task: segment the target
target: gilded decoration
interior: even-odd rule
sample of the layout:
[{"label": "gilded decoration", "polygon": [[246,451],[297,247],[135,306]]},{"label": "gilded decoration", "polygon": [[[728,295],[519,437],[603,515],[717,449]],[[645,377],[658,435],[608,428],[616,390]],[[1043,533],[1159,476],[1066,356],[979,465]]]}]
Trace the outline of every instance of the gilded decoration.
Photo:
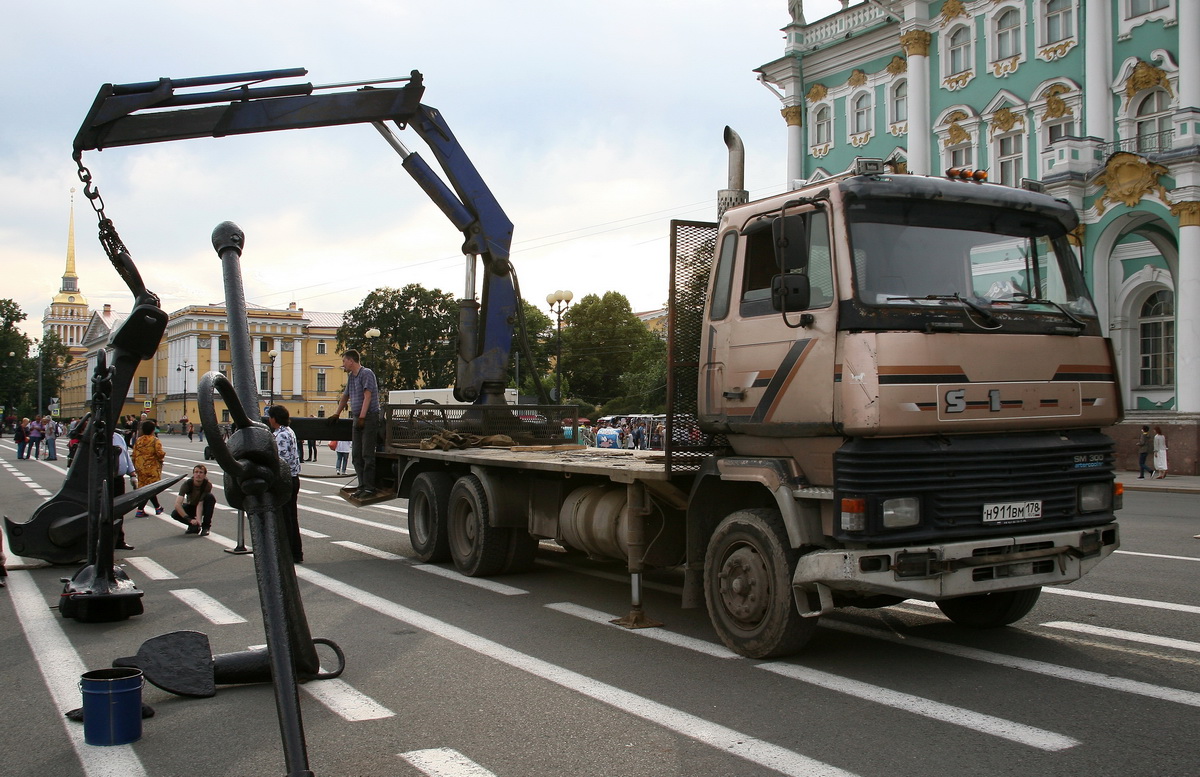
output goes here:
[{"label": "gilded decoration", "polygon": [[1071,230],[1067,235],[1068,242],[1081,250],[1084,247],[1086,234],[1086,223],[1080,222],[1075,229]]},{"label": "gilded decoration", "polygon": [[906,135],[908,131],[908,122],[904,121],[905,122],[899,122],[889,125],[888,131],[891,136],[900,137]]},{"label": "gilded decoration", "polygon": [[873,136],[871,131],[851,135],[850,142],[853,147],[858,148],[865,146],[870,141]]},{"label": "gilded decoration", "polygon": [[946,0],[941,9],[940,16],[942,21],[941,24],[944,27],[957,17],[967,16],[967,12],[962,0]]},{"label": "gilded decoration", "polygon": [[1200,202],[1196,201],[1186,201],[1173,204],[1170,210],[1172,214],[1178,218],[1180,227],[1188,226],[1193,227],[1200,226]]},{"label": "gilded decoration", "polygon": [[806,94],[806,98],[808,102],[813,103],[819,102],[823,100],[827,97],[828,93],[827,87],[820,83],[814,83],[810,88]]},{"label": "gilded decoration", "polygon": [[1044,46],[1037,51],[1037,57],[1048,62],[1052,62],[1065,57],[1067,53],[1077,45],[1076,39],[1073,38]]},{"label": "gilded decoration", "polygon": [[787,106],[781,109],[781,114],[788,126],[803,126],[802,121],[802,110],[800,106]]},{"label": "gilded decoration", "polygon": [[944,143],[944,147],[948,147],[971,141],[970,134],[956,121],[950,124],[948,128],[948,134]]},{"label": "gilded decoration", "polygon": [[991,68],[993,76],[1000,78],[1006,77],[1014,73],[1018,70],[1020,63],[1020,56],[1015,56],[1004,60],[997,61],[992,63]]},{"label": "gilded decoration", "polygon": [[1010,109],[1006,107],[996,112],[991,119],[991,135],[993,136],[997,133],[1006,133],[1012,131],[1018,122],[1024,127],[1025,125],[1025,116],[1015,113]]},{"label": "gilded decoration", "polygon": [[819,159],[824,157],[828,154],[832,147],[831,143],[822,144],[810,147],[810,153],[814,158]]},{"label": "gilded decoration", "polygon": [[847,83],[850,87],[861,87],[867,83],[867,74],[861,69],[856,69],[852,71]]},{"label": "gilded decoration", "polygon": [[932,37],[930,33],[924,30],[915,29],[907,32],[900,36],[899,41],[905,52],[906,56],[923,56],[928,57],[931,44]]},{"label": "gilded decoration", "polygon": [[885,168],[896,174],[907,174],[909,173],[907,162],[902,160],[885,161]]},{"label": "gilded decoration", "polygon": [[899,56],[894,56],[885,69],[887,73],[894,76],[903,74],[907,72],[907,61],[903,58]]},{"label": "gilded decoration", "polygon": [[1127,98],[1131,98],[1139,92],[1157,86],[1164,88],[1170,96],[1174,97],[1166,72],[1143,60],[1139,59],[1133,70],[1126,81],[1125,92]]},{"label": "gilded decoration", "polygon": [[1073,111],[1062,98],[1061,95],[1072,91],[1070,87],[1063,84],[1055,84],[1045,91],[1046,109],[1042,117],[1043,120],[1051,120],[1073,115]]},{"label": "gilded decoration", "polygon": [[943,87],[950,91],[955,91],[964,87],[974,76],[974,72],[969,70],[948,77],[942,81]]},{"label": "gilded decoration", "polygon": [[1126,152],[1117,152],[1110,157],[1103,173],[1095,180],[1103,193],[1096,202],[1097,214],[1102,216],[1110,204],[1121,204],[1131,208],[1136,206],[1143,198],[1155,193],[1163,203],[1169,204],[1167,191],[1159,182],[1160,176],[1167,174],[1169,170],[1164,166],[1150,162],[1142,156]]}]

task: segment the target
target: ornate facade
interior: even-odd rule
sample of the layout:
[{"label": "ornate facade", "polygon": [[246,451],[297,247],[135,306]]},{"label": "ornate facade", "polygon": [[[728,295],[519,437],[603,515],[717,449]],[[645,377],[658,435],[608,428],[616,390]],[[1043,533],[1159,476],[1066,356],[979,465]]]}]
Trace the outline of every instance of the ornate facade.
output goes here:
[{"label": "ornate facade", "polygon": [[816,180],[848,168],[856,157],[882,157],[898,172],[937,174],[949,167],[987,169],[992,182],[1020,186],[1022,179],[1040,179],[1050,194],[1072,202],[1084,222],[1072,238],[1118,359],[1127,420],[1114,434],[1122,443],[1140,424],[1162,425],[1171,439],[1172,470],[1198,472],[1200,408],[1200,1],[1171,0],[864,0],[812,24],[805,23],[802,2],[791,1],[784,56],[757,69],[761,81],[776,93],[788,114],[788,180]]}]

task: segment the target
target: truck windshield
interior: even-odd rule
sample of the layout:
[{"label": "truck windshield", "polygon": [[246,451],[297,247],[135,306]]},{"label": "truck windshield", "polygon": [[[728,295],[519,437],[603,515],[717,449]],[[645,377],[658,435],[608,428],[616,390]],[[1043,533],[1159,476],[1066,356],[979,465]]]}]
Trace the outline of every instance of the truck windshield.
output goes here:
[{"label": "truck windshield", "polygon": [[867,306],[964,310],[987,328],[1001,326],[993,316],[1034,312],[1081,324],[1077,318],[1096,316],[1073,255],[1058,224],[1026,213],[959,203],[917,202],[898,200],[862,200],[850,208],[850,229],[857,299]]}]

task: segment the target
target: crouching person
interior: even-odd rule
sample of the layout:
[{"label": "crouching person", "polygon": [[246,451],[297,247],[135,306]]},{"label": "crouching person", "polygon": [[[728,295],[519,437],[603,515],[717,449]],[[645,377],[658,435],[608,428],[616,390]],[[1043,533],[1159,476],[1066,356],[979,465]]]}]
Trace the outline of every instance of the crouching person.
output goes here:
[{"label": "crouching person", "polygon": [[171,517],[175,520],[188,526],[186,533],[207,536],[210,532],[212,518],[215,507],[215,497],[212,492],[212,484],[207,478],[207,468],[203,465],[196,465],[193,470],[192,477],[184,481],[179,491]]}]

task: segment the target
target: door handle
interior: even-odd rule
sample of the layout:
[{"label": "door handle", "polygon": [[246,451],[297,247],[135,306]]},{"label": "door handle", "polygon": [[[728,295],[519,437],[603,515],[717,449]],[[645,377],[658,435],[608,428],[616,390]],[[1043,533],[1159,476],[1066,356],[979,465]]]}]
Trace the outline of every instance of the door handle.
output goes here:
[{"label": "door handle", "polygon": [[745,390],[740,389],[733,391],[724,391],[722,395],[726,400],[741,400],[745,398]]}]

